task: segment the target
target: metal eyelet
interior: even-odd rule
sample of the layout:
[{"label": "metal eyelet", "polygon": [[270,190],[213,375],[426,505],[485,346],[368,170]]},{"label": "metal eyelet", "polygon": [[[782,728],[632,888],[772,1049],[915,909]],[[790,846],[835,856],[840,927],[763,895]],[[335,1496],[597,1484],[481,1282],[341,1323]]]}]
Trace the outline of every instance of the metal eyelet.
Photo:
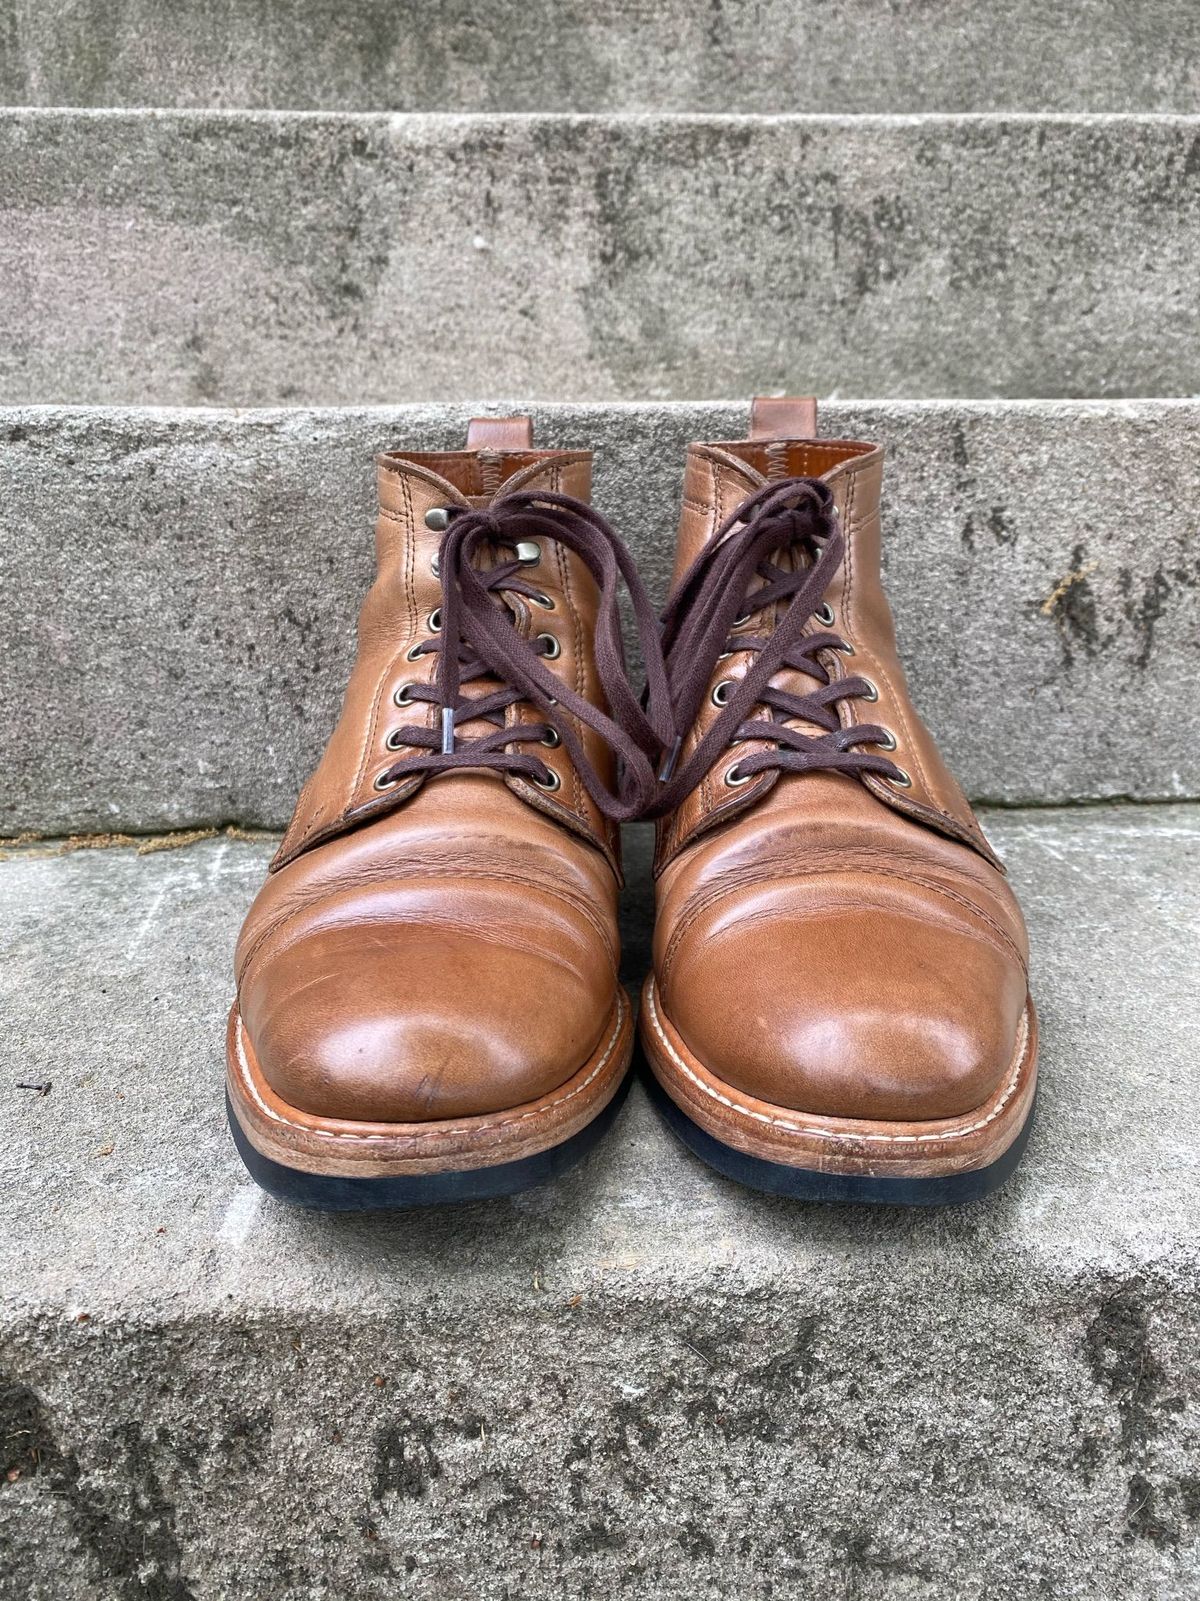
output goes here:
[{"label": "metal eyelet", "polygon": [[436,607],[429,615],[427,619],[427,626],[432,633],[437,633],[441,631],[442,623],[442,614],[441,607]]},{"label": "metal eyelet", "polygon": [[432,507],[425,513],[424,520],[426,527],[433,531],[442,532],[448,528],[450,521],[450,513],[447,507]]},{"label": "metal eyelet", "polygon": [[868,686],[867,690],[860,693],[860,698],[869,702],[877,702],[879,698],[878,688],[872,680],[868,678],[864,680]]},{"label": "metal eyelet", "polygon": [[561,644],[555,636],[547,633],[538,634],[535,642],[540,645],[544,645],[544,649],[539,653],[547,660],[557,659],[561,654]]},{"label": "metal eyelet", "polygon": [[434,577],[440,577],[440,563],[437,553],[430,559],[430,570]]},{"label": "metal eyelet", "polygon": [[518,561],[523,565],[535,565],[541,560],[541,547],[538,541],[531,540],[517,542],[515,548]]},{"label": "metal eyelet", "polygon": [[891,751],[897,749],[897,741],[895,735],[889,730],[884,730],[884,737],[874,742],[880,749]]},{"label": "metal eyelet", "polygon": [[404,741],[400,736],[402,731],[398,729],[390,732],[385,741],[386,748],[390,750],[397,750],[403,747]]},{"label": "metal eyelet", "polygon": [[737,775],[738,763],[734,762],[725,772],[724,781],[728,787],[739,787],[751,781],[754,775]]},{"label": "metal eyelet", "polygon": [[848,656],[854,656],[856,653],[855,647],[849,641],[841,640],[833,647]]},{"label": "metal eyelet", "polygon": [[899,768],[896,774],[888,776],[888,781],[899,787],[907,789],[912,787],[912,779],[905,769]]},{"label": "metal eyelet", "polygon": [[730,691],[733,687],[732,680],[721,680],[714,687],[711,693],[711,702],[718,707],[724,707],[727,703]]},{"label": "metal eyelet", "polygon": [[406,659],[411,662],[420,659],[425,653],[423,648],[424,642],[417,642],[410,648],[406,654]]},{"label": "metal eyelet", "polygon": [[532,782],[540,789],[549,793],[559,790],[561,786],[561,780],[558,774],[551,768],[547,768],[547,775],[546,779],[533,778]]},{"label": "metal eyelet", "polygon": [[558,732],[550,726],[540,738],[539,743],[544,746],[552,749],[557,748],[561,745],[561,738]]},{"label": "metal eyelet", "polygon": [[386,771],[377,776],[374,783],[374,788],[378,791],[386,790],[396,786],[401,781],[399,777],[389,777]]},{"label": "metal eyelet", "polygon": [[832,607],[827,603],[823,602],[814,613],[815,618],[824,628],[831,628],[835,621],[835,615]]},{"label": "metal eyelet", "polygon": [[413,686],[406,682],[398,687],[394,693],[393,698],[394,704],[400,707],[406,707],[414,703],[410,692]]},{"label": "metal eyelet", "polygon": [[738,628],[743,626],[751,620],[752,613],[748,611],[732,619],[731,628]]},{"label": "metal eyelet", "polygon": [[537,605],[543,609],[548,610],[555,610],[555,602],[553,598],[542,593],[528,597]]}]

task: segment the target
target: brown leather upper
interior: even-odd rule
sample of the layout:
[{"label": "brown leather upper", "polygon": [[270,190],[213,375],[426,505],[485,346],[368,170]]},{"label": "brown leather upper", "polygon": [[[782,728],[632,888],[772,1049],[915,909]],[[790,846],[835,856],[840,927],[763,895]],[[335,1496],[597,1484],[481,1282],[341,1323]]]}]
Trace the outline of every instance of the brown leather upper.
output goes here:
[{"label": "brown leather upper", "polygon": [[[303,791],[273,866],[276,870],[307,848],[373,815],[389,811],[426,781],[417,774],[381,793],[375,783],[407,750],[388,747],[387,740],[397,727],[431,720],[431,707],[416,703],[399,710],[395,698],[407,684],[433,680],[437,659],[430,654],[410,661],[408,651],[432,633],[430,622],[442,596],[435,567],[441,534],[424,523],[427,511],[440,506],[483,506],[521,490],[545,489],[590,499],[591,453],[527,449],[426,453],[393,452],[378,457],[377,577],[360,611],[357,656],[337,726],[316,772]],[[580,560],[556,544],[530,572],[552,605],[545,609],[514,595],[511,604],[524,634],[552,633],[562,650],[552,670],[595,702],[600,698],[591,645],[596,609],[596,585]],[[591,801],[563,748],[538,754],[563,782],[552,796],[516,775],[507,781],[525,803],[548,813],[616,855],[616,832]],[[611,756],[600,735],[576,723],[586,754],[599,771],[611,771]],[[531,708],[514,708],[511,720],[536,721]],[[475,737],[478,727],[468,724],[461,729],[465,738]]]},{"label": "brown leather upper", "polygon": [[[394,1123],[469,1116],[532,1101],[567,1080],[593,1052],[611,1021],[617,986],[618,835],[582,788],[564,746],[537,750],[562,781],[553,795],[516,775],[466,771],[414,776],[380,791],[376,781],[407,752],[387,743],[396,728],[430,719],[433,709],[422,703],[396,704],[406,683],[431,680],[437,658],[408,652],[429,635],[441,592],[435,569],[440,535],[424,523],[427,510],[446,505],[482,506],[520,489],[543,488],[589,498],[590,454],[532,450],[522,419],[504,419],[501,427],[472,426],[485,448],[445,453],[392,453],[379,457],[378,576],[361,609],[357,657],[338,723],[242,930],[235,957],[240,1013],[264,1077],[284,1102],[317,1116]],[[584,563],[562,547],[545,545],[526,573],[549,604],[507,597],[525,633],[552,633],[561,648],[551,670],[590,698],[598,696],[591,646],[597,594]],[[610,759],[600,737],[576,725],[589,757],[602,772]],[[510,709],[509,721],[534,715],[522,703]]]},{"label": "brown leather upper", "polygon": [[[838,632],[854,653],[829,650],[821,658],[832,676],[864,675],[878,688],[877,702],[840,701],[841,722],[880,723],[895,736],[894,760],[910,780],[908,786],[875,774],[764,772],[739,785],[725,782],[739,755],[766,748],[744,742],[732,748],[659,829],[655,973],[660,1004],[689,1049],[712,1072],[746,1094],[794,1110],[839,1117],[919,1121],[960,1115],[982,1104],[1010,1068],[1027,1000],[1027,942],[1020,911],[979,825],[911,703],[881,582],[879,505],[883,450],[858,440],[760,439],[691,446],[688,453],[675,579],[726,518],[768,478],[819,476],[833,492],[847,544],[841,569],[825,595]],[[715,665],[710,686],[745,674],[751,656],[736,651]],[[816,687],[810,676],[788,670],[775,681],[799,696]],[[719,712],[707,696],[684,757]],[[761,616],[744,631],[762,634]]]}]

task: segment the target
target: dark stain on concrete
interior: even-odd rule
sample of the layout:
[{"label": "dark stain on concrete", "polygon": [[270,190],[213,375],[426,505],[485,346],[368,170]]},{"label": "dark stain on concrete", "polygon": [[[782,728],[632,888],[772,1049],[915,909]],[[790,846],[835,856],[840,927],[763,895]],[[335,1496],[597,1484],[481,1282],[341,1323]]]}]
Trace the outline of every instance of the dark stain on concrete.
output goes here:
[{"label": "dark stain on concrete", "polygon": [[379,1502],[391,1493],[407,1498],[420,1498],[427,1494],[432,1483],[442,1475],[442,1465],[434,1449],[435,1426],[427,1422],[419,1422],[407,1415],[402,1415],[381,1427],[376,1436],[371,1486],[372,1499]]},{"label": "dark stain on concrete", "polygon": [[1062,578],[1051,595],[1037,607],[1041,613],[1052,618],[1059,635],[1064,667],[1071,668],[1075,661],[1077,648],[1091,659],[1110,641],[1101,632],[1098,615],[1097,597],[1089,576],[1098,564],[1088,560],[1083,543],[1076,543],[1071,554],[1068,573]]},{"label": "dark stain on concrete", "polygon": [[852,290],[852,299],[861,301],[878,289],[903,277],[909,269],[911,249],[908,243],[911,221],[909,209],[900,195],[877,195],[866,205],[849,206],[839,199],[831,206],[829,215],[835,268],[845,267],[846,276],[838,282],[848,282]]},{"label": "dark stain on concrete", "polygon": [[1157,626],[1167,610],[1168,602],[1182,590],[1194,590],[1200,583],[1200,561],[1190,566],[1182,565],[1167,569],[1160,563],[1152,573],[1139,579],[1129,568],[1120,568],[1118,581],[1123,599],[1123,615],[1132,630],[1136,647],[1132,662],[1141,669],[1148,667],[1155,647]]},{"label": "dark stain on concrete", "polygon": [[[976,477],[972,470],[965,426],[961,420],[955,419],[950,426],[950,458],[954,471],[953,498],[955,504],[969,506],[976,489]],[[968,510],[960,529],[960,541],[969,554],[974,554],[976,547],[976,525],[974,511]]]},{"label": "dark stain on concrete", "polygon": [[705,33],[708,46],[711,50],[719,52],[727,58],[736,39],[735,25],[726,14],[724,0],[709,0]]},{"label": "dark stain on concrete", "polygon": [[[998,546],[1011,546],[1017,542],[1018,530],[1004,506],[991,506],[982,526]],[[972,553],[976,548],[977,527],[974,511],[968,513],[960,532],[961,543]]]},{"label": "dark stain on concrete", "polygon": [[1152,1349],[1150,1338],[1150,1319],[1145,1289],[1138,1279],[1117,1287],[1102,1301],[1085,1334],[1085,1350],[1093,1378],[1116,1401],[1120,1424],[1120,1450],[1125,1461],[1133,1460],[1158,1433],[1161,1398],[1166,1376]]},{"label": "dark stain on concrete", "polygon": [[676,1537],[681,1548],[688,1557],[694,1560],[716,1557],[717,1548],[716,1544],[707,1528],[696,1519],[688,1519],[681,1524]]},{"label": "dark stain on concrete", "polygon": [[1001,506],[993,506],[988,514],[987,527],[997,544],[1006,545],[1016,544],[1017,536],[1017,529],[1005,507]]},{"label": "dark stain on concrete", "polygon": [[1148,666],[1154,647],[1156,625],[1162,616],[1172,591],[1172,584],[1160,566],[1142,581],[1140,594],[1134,594],[1134,577],[1127,569],[1122,569],[1119,580],[1124,597],[1123,613],[1133,630],[1136,647],[1133,659],[1137,668],[1144,669]]},{"label": "dark stain on concrete", "polygon": [[1147,1540],[1161,1549],[1173,1549],[1193,1538],[1200,1519],[1200,1475],[1185,1475],[1157,1485],[1144,1472],[1132,1473],[1129,1480],[1125,1526],[1126,1538]]},{"label": "dark stain on concrete", "polygon": [[877,1549],[875,1531],[863,1528],[853,1530],[839,1530],[832,1535],[832,1542],[845,1564],[848,1582],[845,1594],[849,1599],[860,1594],[858,1582],[859,1577],[875,1576],[887,1579],[916,1579],[928,1584],[935,1583],[938,1576],[930,1568]]},{"label": "dark stain on concrete", "polygon": [[[62,1500],[74,1531],[123,1601],[197,1601],[181,1574],[182,1552],[175,1530],[175,1508],[163,1488],[155,1465],[153,1443],[135,1424],[123,1424],[111,1436],[124,1462],[128,1511],[114,1512],[87,1484],[76,1454],[57,1440],[45,1405],[33,1389],[0,1373],[0,1458],[5,1476],[0,1495],[28,1495],[39,1483]],[[8,1472],[21,1474],[14,1483],[7,1483]]]},{"label": "dark stain on concrete", "polygon": [[1084,1335],[1084,1351],[1093,1379],[1115,1402],[1119,1428],[1116,1451],[1126,1471],[1125,1539],[1144,1539],[1161,1548],[1175,1547],[1193,1534],[1200,1519],[1200,1475],[1164,1475],[1155,1471],[1155,1447],[1165,1427],[1184,1410],[1184,1402],[1153,1346],[1150,1296],[1142,1279],[1135,1278],[1116,1286],[1102,1299]]}]

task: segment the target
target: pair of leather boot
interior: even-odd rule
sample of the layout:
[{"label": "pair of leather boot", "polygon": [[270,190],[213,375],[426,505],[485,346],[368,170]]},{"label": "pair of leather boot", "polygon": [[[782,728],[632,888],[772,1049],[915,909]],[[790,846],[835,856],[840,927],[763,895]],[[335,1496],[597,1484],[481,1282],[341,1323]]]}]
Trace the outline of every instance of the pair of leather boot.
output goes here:
[{"label": "pair of leather boot", "polygon": [[[238,942],[228,1044],[230,1125],[249,1170],[268,1190],[301,1204],[349,1209],[507,1194],[555,1174],[590,1149],[617,1111],[635,1044],[634,1012],[619,982],[620,822],[657,817],[655,960],[642,997],[640,1032],[655,1094],[675,1132],[718,1170],[759,1188],[802,1197],[893,1202],[961,1201],[995,1187],[1015,1165],[1029,1128],[1035,1094],[1037,1041],[1023,921],[1002,869],[909,699],[880,578],[881,447],[818,437],[812,401],[755,401],[749,439],[689,447],[672,596],[657,620],[621,541],[590,505],[590,453],[534,450],[528,418],[472,422],[465,450],[379,457],[378,575],[361,611],[357,659],[334,735],[300,802]],[[629,684],[617,603],[625,583],[648,679],[643,695]]]}]

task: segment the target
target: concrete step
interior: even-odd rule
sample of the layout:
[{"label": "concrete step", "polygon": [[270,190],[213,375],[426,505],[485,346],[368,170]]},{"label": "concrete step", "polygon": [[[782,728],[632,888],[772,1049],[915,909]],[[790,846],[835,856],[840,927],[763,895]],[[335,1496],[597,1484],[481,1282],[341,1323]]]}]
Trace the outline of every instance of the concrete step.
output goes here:
[{"label": "concrete step", "polygon": [[[230,820],[281,828],[332,727],[352,657],[354,617],[372,571],[373,452],[392,443],[424,448],[461,447],[468,406],[378,410],[255,412],[18,409],[0,413],[0,585],[9,619],[6,671],[0,678],[0,744],[7,754],[0,831],[154,830]],[[837,404],[823,410],[824,430],[886,443],[887,581],[916,698],[972,798],[1017,804],[1128,796],[1143,800],[1200,797],[1200,745],[1180,732],[1200,671],[1200,566],[1194,514],[1200,499],[1200,403]],[[535,407],[537,437],[547,443],[596,448],[596,502],[629,539],[657,601],[666,596],[685,442],[743,435],[749,408],[741,404]]]},{"label": "concrete step", "polygon": [[45,7],[32,0],[3,0],[0,10],[0,100],[16,105],[261,107],[285,109],[448,111],[920,112],[927,110],[1179,111],[1194,108],[1200,88],[1200,17],[1187,0],[1092,0],[1085,6],[1047,8],[1033,0],[1010,0],[1000,9],[954,0],[919,6],[881,6],[873,0],[722,0],[701,7],[684,0],[496,0],[484,8],[470,0],[443,3],[309,0],[274,8],[253,0],[224,0],[220,7],[167,8],[160,0],[74,0],[70,6]]},{"label": "concrete step", "polygon": [[523,394],[533,398],[712,397],[804,383],[822,394],[985,397],[1190,395],[1200,391],[1200,310],[1192,287],[1200,232],[1200,117],[554,118],[15,111],[0,120],[0,306],[0,398],[20,402],[323,404]]},{"label": "concrete step", "polygon": [[[1044,1041],[1040,1120],[1018,1176],[992,1200],[938,1216],[787,1205],[727,1185],[670,1142],[639,1091],[606,1144],[572,1177],[507,1203],[369,1219],[293,1215],[250,1186],[226,1135],[221,1104],[222,1042],[233,938],[271,847],[224,840],[164,853],[14,854],[0,865],[0,1166],[6,1227],[0,1233],[0,1593],[5,1601],[353,1597],[475,1601],[836,1596],[904,1601],[992,1601],[996,1596],[1192,1601],[1200,1584],[1196,1464],[1200,1443],[1200,1164],[1197,952],[1200,948],[1200,807],[988,814],[1029,917]],[[627,922],[630,977],[643,965],[648,923],[644,836],[637,836]]]}]

